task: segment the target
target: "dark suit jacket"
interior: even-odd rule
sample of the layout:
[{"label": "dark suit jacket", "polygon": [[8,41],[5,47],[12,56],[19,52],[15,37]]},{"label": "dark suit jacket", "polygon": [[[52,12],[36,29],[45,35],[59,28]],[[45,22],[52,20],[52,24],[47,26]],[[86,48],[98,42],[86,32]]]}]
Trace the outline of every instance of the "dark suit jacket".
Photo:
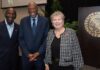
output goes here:
[{"label": "dark suit jacket", "polygon": [[36,34],[34,37],[32,30],[30,17],[28,16],[24,18],[21,20],[20,27],[19,37],[20,45],[21,49],[22,47],[22,51],[26,57],[28,54],[29,53],[39,52],[41,57],[45,58],[44,57],[45,50],[46,44],[46,40],[45,42],[47,35],[47,33],[49,28],[48,25],[49,27],[48,21],[45,17],[39,16],[38,17],[37,25],[36,30]]},{"label": "dark suit jacket", "polygon": [[[12,68],[14,64],[15,66],[18,56],[18,32],[19,26],[16,24],[14,24],[14,29],[11,39],[9,36],[8,31],[6,26],[5,21],[1,21],[3,22],[0,22],[0,70],[9,70],[9,66],[12,65]],[[11,68],[10,70],[12,70]]]}]

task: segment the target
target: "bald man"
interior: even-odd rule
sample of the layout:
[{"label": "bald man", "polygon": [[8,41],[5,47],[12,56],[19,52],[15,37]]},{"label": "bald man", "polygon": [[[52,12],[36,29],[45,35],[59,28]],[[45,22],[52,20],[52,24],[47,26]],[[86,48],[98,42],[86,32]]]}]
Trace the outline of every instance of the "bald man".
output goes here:
[{"label": "bald man", "polygon": [[5,13],[5,20],[1,21],[0,24],[0,70],[18,70],[18,66],[17,68],[18,64],[18,44],[19,46],[18,39],[18,35],[19,27],[14,21],[14,20],[16,17],[16,11],[12,8],[8,8]]},{"label": "bald man", "polygon": [[20,46],[22,50],[22,70],[44,70],[45,67],[43,59],[44,59],[45,52],[46,42],[47,33],[49,29],[49,24],[47,18],[44,17],[39,15],[38,12],[38,8],[36,3],[32,2],[28,4],[28,10],[29,16],[27,16],[21,19],[20,25],[20,29],[19,36]]}]

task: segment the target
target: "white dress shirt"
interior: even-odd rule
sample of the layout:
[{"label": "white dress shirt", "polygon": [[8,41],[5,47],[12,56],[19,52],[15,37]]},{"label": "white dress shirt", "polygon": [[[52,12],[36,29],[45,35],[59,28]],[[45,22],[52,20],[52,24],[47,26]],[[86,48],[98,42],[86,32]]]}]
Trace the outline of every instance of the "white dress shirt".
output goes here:
[{"label": "white dress shirt", "polygon": [[38,16],[38,14],[35,18],[31,17],[31,27],[33,27],[33,19],[35,19],[35,24],[37,27]]},{"label": "white dress shirt", "polygon": [[13,22],[10,26],[7,22],[7,20],[5,20],[6,25],[10,38],[11,38],[14,28],[14,24]]}]

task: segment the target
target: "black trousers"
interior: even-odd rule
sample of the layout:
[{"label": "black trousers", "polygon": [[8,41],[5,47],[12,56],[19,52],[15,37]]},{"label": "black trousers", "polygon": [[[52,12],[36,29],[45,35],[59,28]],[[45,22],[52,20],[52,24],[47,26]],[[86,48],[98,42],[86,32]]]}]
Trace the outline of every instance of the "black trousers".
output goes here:
[{"label": "black trousers", "polygon": [[27,58],[24,56],[22,56],[22,70],[45,70],[45,65],[43,59],[37,59],[37,60],[33,62],[29,62],[28,58]]},{"label": "black trousers", "polygon": [[55,64],[49,64],[49,66],[50,70],[74,70],[74,67],[72,65],[68,66],[59,66]]}]

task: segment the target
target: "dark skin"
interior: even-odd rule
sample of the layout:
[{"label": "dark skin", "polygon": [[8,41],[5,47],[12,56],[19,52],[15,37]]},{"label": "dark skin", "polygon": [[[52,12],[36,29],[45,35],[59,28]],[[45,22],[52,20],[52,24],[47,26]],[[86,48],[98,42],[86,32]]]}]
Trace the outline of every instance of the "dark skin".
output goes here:
[{"label": "dark skin", "polygon": [[38,8],[37,9],[37,5],[33,2],[29,3],[28,7],[28,11],[29,15],[33,17],[33,18],[36,17]]},{"label": "dark skin", "polygon": [[10,25],[14,22],[15,16],[14,9],[12,8],[8,8],[6,12],[6,19],[8,24]]},{"label": "dark skin", "polygon": [[[30,16],[34,18],[35,16],[36,18],[37,13],[37,9],[38,9],[36,4],[33,2],[32,2],[28,4],[28,11]],[[28,55],[29,61],[36,61],[38,56],[41,54],[38,52],[34,52],[36,53],[29,53]]]}]

